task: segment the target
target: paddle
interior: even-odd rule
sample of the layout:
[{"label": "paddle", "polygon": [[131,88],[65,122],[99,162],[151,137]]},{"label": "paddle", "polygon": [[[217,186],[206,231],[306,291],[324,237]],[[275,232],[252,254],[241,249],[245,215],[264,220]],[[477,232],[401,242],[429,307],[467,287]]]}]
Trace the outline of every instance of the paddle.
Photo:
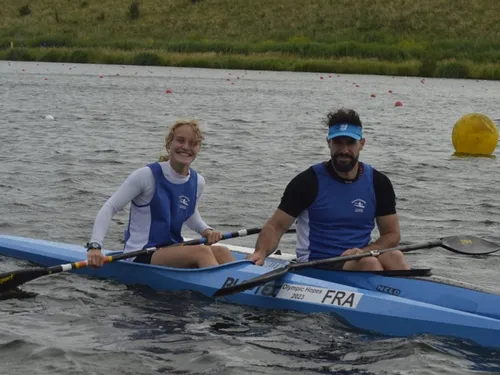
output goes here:
[{"label": "paddle", "polygon": [[496,244],[474,236],[452,236],[433,241],[404,246],[400,246],[381,250],[375,250],[359,254],[331,258],[299,263],[291,263],[264,274],[255,278],[250,279],[237,284],[225,287],[218,290],[214,293],[213,297],[219,297],[234,294],[280,278],[289,272],[293,270],[328,264],[339,263],[354,260],[358,260],[362,258],[372,256],[376,257],[384,253],[397,250],[405,252],[436,247],[442,247],[446,249],[457,253],[471,255],[477,255],[488,254],[500,250],[500,246]]},{"label": "paddle", "polygon": [[[52,274],[83,268],[88,266],[88,260],[83,260],[77,262],[53,266],[18,270],[0,274],[0,294],[13,289],[20,285],[40,277]],[[150,254],[161,248],[169,245],[161,245],[156,247],[152,247],[135,251],[106,256],[104,263],[135,257],[144,254]],[[256,234],[260,232],[262,228],[251,228],[223,234],[222,240],[250,235]],[[183,246],[206,244],[207,238],[203,237],[202,238],[185,241],[179,244]],[[295,232],[295,229],[289,229],[287,233]]]}]

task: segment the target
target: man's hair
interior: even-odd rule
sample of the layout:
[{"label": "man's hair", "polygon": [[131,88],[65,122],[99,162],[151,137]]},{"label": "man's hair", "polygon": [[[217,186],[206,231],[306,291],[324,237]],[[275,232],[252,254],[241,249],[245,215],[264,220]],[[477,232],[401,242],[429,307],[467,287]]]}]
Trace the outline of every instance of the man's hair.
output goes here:
[{"label": "man's hair", "polygon": [[351,109],[346,109],[342,108],[334,112],[329,112],[325,121],[326,125],[330,127],[334,125],[346,123],[356,125],[362,127],[361,121],[357,112]]}]

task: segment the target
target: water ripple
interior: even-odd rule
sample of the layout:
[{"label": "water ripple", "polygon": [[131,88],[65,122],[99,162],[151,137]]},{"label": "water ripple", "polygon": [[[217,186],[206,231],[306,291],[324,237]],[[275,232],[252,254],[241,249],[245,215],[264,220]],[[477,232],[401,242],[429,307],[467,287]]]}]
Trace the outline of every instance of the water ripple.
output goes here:
[{"label": "water ripple", "polygon": [[[227,86],[225,70],[8,62],[0,62],[0,81],[3,89],[0,158],[2,213],[0,229],[3,233],[80,244],[87,242],[98,209],[132,171],[159,157],[167,127],[176,118],[197,117],[206,130],[206,140],[194,167],[208,180],[200,210],[206,222],[223,231],[261,226],[278,205],[285,185],[299,172],[329,157],[323,121],[327,111],[341,106],[357,108],[363,121],[367,141],[361,159],[389,175],[395,188],[404,244],[435,239],[445,234],[475,234],[499,243],[500,199],[496,193],[500,180],[497,158],[467,158],[455,156],[451,141],[452,126],[463,113],[482,112],[497,118],[500,82],[427,79],[423,86],[417,78],[344,75],[321,81],[316,74],[281,72],[233,72],[242,77],[235,85]],[[461,342],[426,335],[402,339],[370,335],[347,328],[332,316],[261,310],[216,302],[193,293],[157,293],[146,288],[129,288],[113,282],[66,273],[38,279],[13,292],[13,298],[0,301],[0,356],[3,370],[9,373],[54,374],[141,374],[164,373],[193,374],[471,374],[500,372],[500,353]],[[407,254],[411,264],[418,267],[432,267],[434,273],[498,290],[499,256],[466,257],[435,249]],[[116,214],[106,237],[106,247],[121,248],[129,209]],[[0,257],[1,271],[32,266],[26,262]],[[279,246],[284,252],[292,252],[295,237],[287,235]],[[254,235],[229,241],[244,246],[255,246]],[[394,100],[403,100],[406,106],[394,108]],[[173,93],[165,96],[165,87],[173,87]],[[49,113],[57,120],[42,120]]]}]

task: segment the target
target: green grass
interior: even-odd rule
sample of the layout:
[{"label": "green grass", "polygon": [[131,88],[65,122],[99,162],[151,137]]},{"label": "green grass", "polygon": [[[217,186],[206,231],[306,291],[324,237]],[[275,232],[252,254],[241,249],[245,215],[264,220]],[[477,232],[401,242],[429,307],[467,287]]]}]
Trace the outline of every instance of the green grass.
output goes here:
[{"label": "green grass", "polygon": [[[500,0],[339,0],[200,0],[195,5],[189,0],[141,0],[135,18],[130,13],[131,0],[3,0],[0,6],[0,57],[4,59],[106,63],[189,66],[306,71],[316,71],[471,78],[500,79]],[[21,17],[20,8],[26,4],[31,13]],[[8,49],[12,40],[16,48]]]}]

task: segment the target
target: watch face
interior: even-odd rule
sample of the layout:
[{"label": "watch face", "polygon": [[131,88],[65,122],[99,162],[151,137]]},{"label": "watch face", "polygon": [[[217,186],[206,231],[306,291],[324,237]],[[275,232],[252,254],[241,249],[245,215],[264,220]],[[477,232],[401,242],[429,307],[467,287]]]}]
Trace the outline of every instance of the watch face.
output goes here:
[{"label": "watch face", "polygon": [[101,247],[98,243],[94,242],[93,242],[89,244],[88,248],[91,249],[100,249]]}]

